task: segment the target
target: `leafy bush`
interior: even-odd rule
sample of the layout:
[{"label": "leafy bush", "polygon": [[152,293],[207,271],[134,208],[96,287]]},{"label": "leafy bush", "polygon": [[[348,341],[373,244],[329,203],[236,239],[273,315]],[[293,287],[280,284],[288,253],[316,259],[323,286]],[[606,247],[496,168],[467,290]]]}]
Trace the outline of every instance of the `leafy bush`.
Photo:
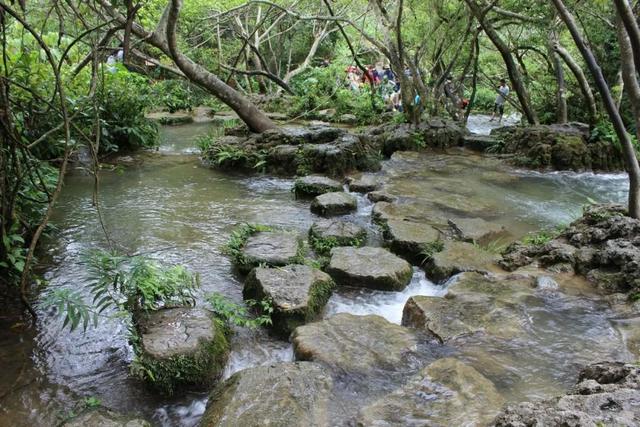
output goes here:
[{"label": "leafy bush", "polygon": [[[602,120],[595,125],[590,136],[590,141],[604,141],[608,143],[622,153],[622,146],[619,140],[612,124],[609,120]],[[636,152],[640,154],[640,145],[635,135],[630,133],[629,135]]]},{"label": "leafy bush", "polygon": [[82,323],[85,331],[91,322],[97,326],[99,316],[107,309],[114,308],[121,314],[132,314],[134,319],[138,314],[168,306],[182,306],[195,304],[193,292],[198,286],[198,276],[192,274],[183,266],[165,267],[156,262],[142,256],[128,257],[112,252],[100,250],[89,251],[85,257],[90,281],[88,288],[92,296],[92,304],[86,304],[81,292],[68,289],[56,289],[47,296],[43,302],[43,308],[56,307],[59,315],[65,314],[63,328],[69,325],[72,331]]},{"label": "leafy bush", "polygon": [[[258,301],[249,299],[244,301],[245,305],[237,304],[232,301],[220,293],[214,292],[207,297],[207,300],[211,306],[214,313],[217,317],[232,325],[254,329],[260,326],[266,326],[272,324],[271,316],[274,310],[271,301],[265,299]],[[261,314],[256,317],[251,316],[248,308],[256,309]]]},{"label": "leafy bush", "polygon": [[121,148],[149,148],[158,144],[158,129],[156,124],[145,117],[145,112],[151,107],[153,97],[146,78],[134,73],[129,72],[124,66],[118,65],[115,73],[105,73],[104,84],[100,86],[102,130],[103,152],[116,151]]},{"label": "leafy bush", "polygon": [[[474,103],[472,107],[475,111],[486,112],[492,112],[494,107],[496,96],[495,91],[488,87],[483,86],[479,86],[476,91]],[[465,98],[469,99],[471,95],[471,91],[467,91],[465,94]]]},{"label": "leafy bush", "polygon": [[160,107],[172,113],[181,110],[191,111],[195,107],[205,105],[212,97],[209,93],[197,86],[185,80],[179,79],[173,79],[171,80],[164,80],[156,82],[152,87],[152,93],[157,107]]}]

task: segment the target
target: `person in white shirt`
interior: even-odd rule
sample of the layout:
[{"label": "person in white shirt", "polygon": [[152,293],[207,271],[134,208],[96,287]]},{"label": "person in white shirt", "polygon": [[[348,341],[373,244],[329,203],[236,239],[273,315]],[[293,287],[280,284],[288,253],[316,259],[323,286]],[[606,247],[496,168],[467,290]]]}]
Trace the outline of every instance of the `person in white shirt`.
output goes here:
[{"label": "person in white shirt", "polygon": [[495,101],[494,110],[492,115],[490,121],[493,121],[498,115],[498,123],[500,123],[502,119],[504,112],[504,106],[506,99],[509,94],[510,90],[504,78],[500,80],[500,85],[498,89],[498,94]]}]

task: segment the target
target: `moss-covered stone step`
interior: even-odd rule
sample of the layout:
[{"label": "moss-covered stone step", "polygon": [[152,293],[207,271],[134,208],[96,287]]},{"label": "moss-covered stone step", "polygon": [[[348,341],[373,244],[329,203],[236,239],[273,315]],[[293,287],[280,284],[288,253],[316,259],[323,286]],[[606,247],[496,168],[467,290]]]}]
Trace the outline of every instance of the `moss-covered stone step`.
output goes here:
[{"label": "moss-covered stone step", "polygon": [[309,175],[295,180],[293,191],[297,197],[314,197],[325,193],[342,191],[342,183],[327,177],[319,175]]},{"label": "moss-covered stone step", "polygon": [[331,260],[326,270],[339,286],[348,286],[390,291],[399,291],[404,289],[409,283],[412,277],[412,267],[408,262],[398,257],[385,249],[376,247],[364,247],[360,248],[350,247],[337,247],[331,250]]},{"label": "moss-covered stone step", "polygon": [[319,318],[325,305],[328,301],[335,285],[331,277],[320,270],[304,265],[290,265],[280,268],[272,268],[258,267],[252,270],[245,282],[243,293],[244,299],[263,300],[269,300],[274,310],[271,316],[273,330],[279,335],[287,337],[296,327]]},{"label": "moss-covered stone step", "polygon": [[326,217],[347,214],[357,210],[357,200],[353,195],[343,192],[329,192],[316,197],[312,202],[310,208],[313,213]]},{"label": "moss-covered stone step", "polygon": [[322,255],[327,255],[333,247],[342,246],[361,246],[366,242],[367,232],[364,228],[350,222],[343,221],[336,219],[321,219],[314,222],[309,230],[309,242],[312,248],[318,253]]},{"label": "moss-covered stone step", "polygon": [[171,394],[180,386],[193,386],[200,388],[214,384],[221,374],[229,352],[229,345],[226,338],[227,330],[225,325],[205,310],[191,307],[182,307],[157,310],[137,316],[138,338],[135,348],[137,357],[132,366],[132,371],[149,384],[164,393]]},{"label": "moss-covered stone step", "polygon": [[243,264],[238,266],[242,272],[248,273],[252,269],[260,265],[275,266],[283,266],[301,262],[304,248],[304,243],[298,234],[284,231],[263,231],[250,236],[247,240],[242,250],[243,258]]}]

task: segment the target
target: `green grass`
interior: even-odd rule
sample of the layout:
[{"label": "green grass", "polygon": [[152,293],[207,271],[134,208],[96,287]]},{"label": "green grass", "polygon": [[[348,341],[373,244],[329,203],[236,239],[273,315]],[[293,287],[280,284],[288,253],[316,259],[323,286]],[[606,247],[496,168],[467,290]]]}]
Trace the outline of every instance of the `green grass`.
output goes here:
[{"label": "green grass", "polygon": [[422,263],[424,264],[434,256],[438,252],[442,251],[444,248],[444,242],[441,240],[437,240],[423,245],[422,249],[419,254],[423,259]]}]

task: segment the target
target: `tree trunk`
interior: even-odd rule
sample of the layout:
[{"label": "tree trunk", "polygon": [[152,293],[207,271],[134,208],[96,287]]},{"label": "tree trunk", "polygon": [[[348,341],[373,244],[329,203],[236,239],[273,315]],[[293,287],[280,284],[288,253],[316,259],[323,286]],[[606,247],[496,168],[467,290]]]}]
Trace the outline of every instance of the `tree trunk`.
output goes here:
[{"label": "tree trunk", "polygon": [[552,0],[562,19],[568,28],[575,42],[592,74],[603,101],[604,106],[608,114],[623,148],[623,153],[630,181],[628,213],[632,218],[640,218],[640,166],[636,157],[635,151],[620,114],[616,106],[610,90],[596,59],[591,51],[587,46],[581,34],[573,17],[564,4],[562,0]]},{"label": "tree trunk", "polygon": [[618,12],[617,22],[618,20],[617,30],[620,47],[621,65],[621,73],[625,88],[631,103],[636,127],[636,135],[640,137],[640,84],[637,79],[637,69],[635,65],[633,48],[628,34],[622,21],[622,18]]},{"label": "tree trunk", "polygon": [[574,59],[569,52],[558,43],[554,44],[554,51],[557,52],[572,72],[579,85],[584,98],[587,103],[587,107],[589,111],[589,123],[593,125],[597,119],[597,111],[596,100],[589,83],[581,67]]},{"label": "tree trunk", "polygon": [[632,55],[635,65],[635,69],[640,68],[640,29],[638,26],[634,13],[628,0],[614,0],[616,10],[619,17],[618,22],[618,26],[622,23],[627,33],[629,43],[632,48]]},{"label": "tree trunk", "polygon": [[549,33],[548,45],[549,53],[553,67],[553,69],[556,79],[557,90],[556,93],[556,121],[559,123],[567,123],[568,119],[567,103],[566,98],[566,84],[562,62],[558,53],[554,50],[554,46],[558,43],[558,35],[554,24],[554,28],[551,29]]},{"label": "tree trunk", "polygon": [[531,124],[538,124],[539,122],[537,115],[530,101],[529,95],[525,85],[521,74],[518,69],[510,49],[489,21],[485,19],[485,13],[480,5],[475,0],[465,0],[471,11],[475,15],[483,29],[491,41],[501,54],[506,66],[510,81],[521,105],[527,121]]}]

